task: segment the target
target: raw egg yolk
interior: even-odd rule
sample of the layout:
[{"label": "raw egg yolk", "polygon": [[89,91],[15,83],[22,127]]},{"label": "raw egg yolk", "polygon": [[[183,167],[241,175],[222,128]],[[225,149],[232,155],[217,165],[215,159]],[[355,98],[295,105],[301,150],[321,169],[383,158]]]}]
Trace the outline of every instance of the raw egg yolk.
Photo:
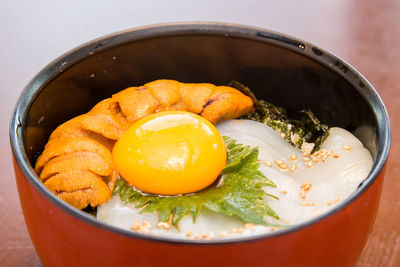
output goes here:
[{"label": "raw egg yolk", "polygon": [[163,195],[172,195],[196,192],[212,184],[219,175],[226,164],[226,149],[223,139],[214,125],[204,118],[193,113],[177,111],[166,111],[147,116],[134,123],[115,144],[112,153],[121,177],[135,187],[144,192]]}]

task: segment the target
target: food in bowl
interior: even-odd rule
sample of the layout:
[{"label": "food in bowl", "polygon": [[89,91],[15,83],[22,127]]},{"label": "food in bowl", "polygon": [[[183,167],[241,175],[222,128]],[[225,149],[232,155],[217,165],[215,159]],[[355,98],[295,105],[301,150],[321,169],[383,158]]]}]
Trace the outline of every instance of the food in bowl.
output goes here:
[{"label": "food in bowl", "polygon": [[231,84],[245,92],[244,94],[232,87],[207,84],[185,84],[169,80],[159,80],[137,87],[129,88],[97,104],[92,110],[61,125],[53,132],[42,154],[37,161],[35,169],[43,183],[62,199],[78,208],[97,207],[97,218],[110,224],[142,233],[199,239],[234,237],[238,234],[250,235],[268,232],[302,222],[325,212],[353,193],[368,174],[372,166],[372,157],[357,138],[344,129],[324,126],[310,111],[303,111],[303,120],[289,120],[283,110],[263,101],[258,101],[246,88],[235,83]]}]

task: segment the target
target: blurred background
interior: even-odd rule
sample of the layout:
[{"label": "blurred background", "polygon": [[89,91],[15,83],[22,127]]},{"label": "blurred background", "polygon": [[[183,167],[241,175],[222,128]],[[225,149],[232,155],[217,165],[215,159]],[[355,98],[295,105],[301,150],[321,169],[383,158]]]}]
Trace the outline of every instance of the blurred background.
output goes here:
[{"label": "blurred background", "polygon": [[[362,73],[376,88],[387,106],[393,127],[393,143],[391,153],[393,158],[400,154],[400,150],[395,141],[399,135],[396,127],[400,113],[400,100],[398,96],[400,89],[400,1],[392,0],[373,1],[369,0],[361,1],[331,0],[317,1],[305,0],[301,1],[223,0],[204,0],[200,1],[180,0],[163,1],[159,0],[136,1],[132,0],[111,1],[89,0],[84,1],[72,0],[68,1],[50,0],[23,1],[19,0],[9,1],[1,0],[0,5],[0,146],[1,153],[0,164],[1,173],[0,184],[0,266],[42,266],[31,244],[22,216],[14,180],[8,136],[8,124],[13,109],[19,95],[29,80],[51,61],[71,49],[83,43],[100,36],[130,28],[151,24],[186,21],[211,21],[235,23],[261,27],[280,32],[308,41],[333,53],[347,61]],[[400,258],[400,198],[396,196],[400,190],[400,185],[396,178],[400,165],[390,159],[381,204],[375,228],[357,266],[399,266]]]}]

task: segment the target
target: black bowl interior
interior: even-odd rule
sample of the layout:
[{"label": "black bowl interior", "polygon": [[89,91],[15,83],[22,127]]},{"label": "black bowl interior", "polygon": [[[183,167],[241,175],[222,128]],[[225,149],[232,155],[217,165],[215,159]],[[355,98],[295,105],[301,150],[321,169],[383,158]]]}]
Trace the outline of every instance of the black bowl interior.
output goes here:
[{"label": "black bowl interior", "polygon": [[86,112],[99,101],[127,87],[141,85],[150,81],[163,78],[177,80],[183,82],[208,82],[223,86],[232,80],[239,81],[253,90],[258,98],[263,99],[285,108],[290,112],[306,109],[313,111],[321,121],[331,126],[340,126],[353,132],[371,152],[375,159],[377,155],[379,134],[377,130],[378,120],[371,105],[365,100],[366,96],[361,93],[364,85],[356,74],[348,75],[348,68],[338,61],[333,60],[324,52],[306,44],[294,45],[285,41],[280,42],[258,36],[252,38],[240,36],[211,33],[192,32],[160,35],[121,42],[107,47],[102,47],[94,52],[85,51],[86,55],[82,57],[82,51],[75,52],[74,56],[66,57],[64,63],[61,58],[51,72],[52,79],[41,84],[25,114],[23,131],[24,145],[27,156],[32,166],[43,149],[49,135],[58,125],[73,117]]}]

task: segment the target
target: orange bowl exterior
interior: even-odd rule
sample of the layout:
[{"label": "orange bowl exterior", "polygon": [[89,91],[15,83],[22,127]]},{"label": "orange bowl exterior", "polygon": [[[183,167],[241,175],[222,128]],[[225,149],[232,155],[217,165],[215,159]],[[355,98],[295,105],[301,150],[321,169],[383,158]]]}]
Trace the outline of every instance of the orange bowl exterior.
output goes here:
[{"label": "orange bowl exterior", "polygon": [[340,211],[309,226],[288,234],[250,241],[220,244],[187,244],[148,240],[126,236],[109,230],[105,230],[78,219],[59,208],[32,186],[14,160],[15,173],[20,200],[27,227],[33,243],[40,258],[45,266],[220,266],[341,266],[354,266],[363,248],[372,229],[379,204],[385,170],[385,167],[373,184],[368,188],[353,202]]},{"label": "orange bowl exterior", "polygon": [[[26,88],[19,100],[10,125],[10,138],[17,186],[24,217],[33,244],[44,266],[269,266],[351,266],[355,264],[371,232],[378,208],[390,145],[390,124],[386,110],[379,96],[366,79],[347,63],[311,44],[261,29],[229,24],[191,23],[146,27],[119,33],[90,42],[62,56],[43,69]],[[36,156],[41,152],[49,134],[60,122],[68,119],[119,89],[156,78],[165,76],[184,81],[209,81],[220,85],[229,80],[242,79],[259,95],[273,103],[297,110],[312,108],[319,115],[323,115],[328,124],[358,131],[358,136],[371,153],[375,161],[369,176],[354,194],[327,213],[308,222],[263,236],[227,241],[187,241],[150,237],[105,225],[61,201],[42,185],[31,168]],[[158,64],[157,69],[147,62],[149,54]]]}]

